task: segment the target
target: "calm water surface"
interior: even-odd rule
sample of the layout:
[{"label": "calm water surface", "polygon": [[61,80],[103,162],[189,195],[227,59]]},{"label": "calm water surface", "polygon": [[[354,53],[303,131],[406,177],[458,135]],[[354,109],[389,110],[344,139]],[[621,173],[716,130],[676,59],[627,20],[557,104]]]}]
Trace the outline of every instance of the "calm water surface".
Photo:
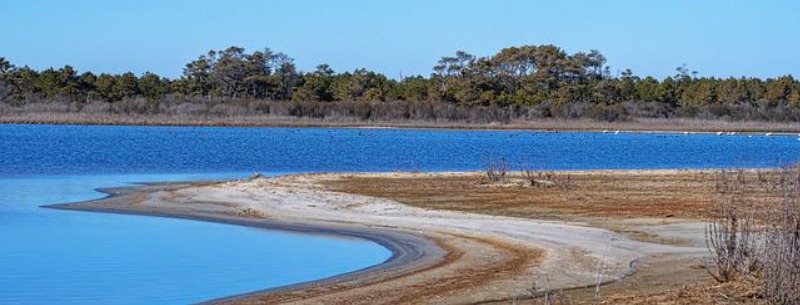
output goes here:
[{"label": "calm water surface", "polygon": [[275,173],[333,171],[452,170],[472,170],[481,168],[486,159],[505,157],[513,167],[548,169],[722,168],[731,167],[777,167],[800,158],[800,141],[793,137],[733,136],[665,134],[544,133],[507,131],[445,131],[377,129],[276,129],[242,128],[46,126],[1,125],[0,134],[0,303],[186,303],[325,277],[377,264],[390,256],[389,251],[371,242],[294,234],[191,221],[145,217],[46,210],[39,205],[91,199],[102,195],[92,189],[138,182],[242,177],[255,171]]},{"label": "calm water surface", "polygon": [[194,302],[331,276],[379,263],[390,256],[390,252],[376,244],[364,241],[339,239],[286,233],[219,224],[161,218],[62,211],[37,208],[41,204],[89,199],[101,195],[91,190],[99,186],[125,185],[127,181],[146,181],[200,179],[227,175],[92,175],[45,177],[17,177],[0,179],[0,260],[0,304],[140,304],[145,303],[170,304]]}]

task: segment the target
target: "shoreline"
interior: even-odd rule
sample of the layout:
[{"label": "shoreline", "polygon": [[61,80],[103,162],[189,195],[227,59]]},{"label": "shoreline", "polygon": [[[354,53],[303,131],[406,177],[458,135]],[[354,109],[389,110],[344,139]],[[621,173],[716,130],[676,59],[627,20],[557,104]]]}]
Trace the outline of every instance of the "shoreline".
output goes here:
[{"label": "shoreline", "polygon": [[84,118],[64,118],[42,119],[11,118],[0,116],[0,125],[63,125],[86,126],[142,126],[165,127],[208,127],[231,128],[353,128],[376,129],[430,130],[497,131],[569,132],[608,133],[679,134],[683,133],[696,134],[713,134],[722,132],[725,136],[731,133],[747,135],[768,134],[776,136],[791,136],[800,135],[800,123],[751,121],[732,122],[716,120],[684,119],[646,119],[616,122],[606,122],[581,119],[552,119],[525,121],[516,121],[508,123],[431,122],[418,121],[374,121],[340,120],[247,118],[240,121],[227,121],[228,118],[171,120],[167,118],[143,119],[133,119],[122,117],[109,119],[92,117]]},{"label": "shoreline", "polygon": [[319,235],[334,238],[354,238],[375,243],[392,252],[391,256],[379,264],[328,277],[286,285],[268,288],[202,301],[201,304],[211,304],[235,302],[245,298],[266,294],[272,294],[314,289],[331,285],[347,285],[357,281],[361,286],[370,281],[363,278],[380,273],[385,277],[400,276],[433,267],[442,262],[448,253],[433,240],[424,236],[409,233],[371,228],[363,228],[352,226],[337,226],[320,224],[284,222],[272,219],[257,219],[217,214],[186,213],[171,211],[143,210],[112,206],[123,201],[128,201],[130,196],[135,196],[167,188],[188,187],[218,183],[223,181],[203,182],[184,182],[148,183],[140,185],[95,189],[107,196],[100,198],[77,202],[53,204],[40,207],[44,208],[67,211],[102,213],[166,218],[217,223],[301,234]]},{"label": "shoreline", "polygon": [[[698,249],[682,248],[636,241],[609,231],[579,224],[539,220],[530,220],[474,214],[421,210],[381,199],[319,190],[317,182],[333,177],[353,174],[301,174],[225,182],[161,183],[99,190],[109,194],[104,198],[81,202],[52,205],[44,207],[65,210],[129,214],[196,220],[305,233],[355,237],[373,241],[392,251],[393,256],[380,264],[324,279],[255,291],[208,301],[225,304],[290,302],[304,304],[333,300],[345,303],[416,303],[436,298],[444,303],[461,303],[496,302],[530,297],[529,288],[522,286],[534,276],[552,273],[548,278],[557,289],[573,290],[616,282],[637,272],[640,260],[659,253],[674,253],[675,257],[695,256]],[[591,272],[600,261],[608,265],[605,273],[598,275]],[[489,230],[494,225],[505,226]],[[244,211],[247,215],[234,215]]]}]

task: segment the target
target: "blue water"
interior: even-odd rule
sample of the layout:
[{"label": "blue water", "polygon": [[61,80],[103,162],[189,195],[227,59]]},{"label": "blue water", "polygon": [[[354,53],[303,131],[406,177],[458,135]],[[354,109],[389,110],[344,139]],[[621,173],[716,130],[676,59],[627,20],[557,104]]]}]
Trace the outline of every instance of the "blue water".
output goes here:
[{"label": "blue water", "polygon": [[95,188],[123,185],[133,182],[230,178],[241,177],[256,171],[272,173],[335,171],[450,170],[472,170],[481,168],[487,159],[505,157],[513,167],[548,169],[720,168],[733,167],[777,167],[800,158],[800,141],[793,137],[735,136],[663,134],[544,133],[509,131],[452,131],[368,129],[297,129],[0,125],[0,303],[60,304],[93,303],[187,303],[330,276],[376,264],[389,257],[389,251],[373,243],[357,240],[293,234],[217,224],[161,218],[60,211],[39,208],[40,205],[98,198]]},{"label": "blue water", "polygon": [[272,172],[424,170],[467,170],[481,168],[487,158],[506,157],[512,165],[536,168],[561,169],[705,168],[738,167],[772,167],[795,161],[800,155],[800,142],[794,136],[735,136],[663,134],[542,133],[517,131],[451,131],[372,129],[296,129],[173,127],[38,126],[0,126],[0,175],[16,175],[126,173],[225,172],[249,172],[257,170]]},{"label": "blue water", "polygon": [[177,180],[219,178],[231,175],[98,175],[0,178],[0,304],[170,304],[195,302],[331,276],[377,264],[389,257],[392,253],[377,244],[360,240],[347,240],[295,234],[219,224],[161,218],[62,211],[38,208],[42,204],[82,200],[100,196],[93,189],[99,186],[117,186],[129,181]]}]

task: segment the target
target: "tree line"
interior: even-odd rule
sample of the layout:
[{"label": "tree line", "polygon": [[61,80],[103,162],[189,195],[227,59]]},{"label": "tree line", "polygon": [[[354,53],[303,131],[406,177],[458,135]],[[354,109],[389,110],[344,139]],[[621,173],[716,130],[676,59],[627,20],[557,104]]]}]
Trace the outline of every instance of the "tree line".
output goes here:
[{"label": "tree line", "polygon": [[319,64],[313,72],[298,71],[292,58],[286,54],[266,49],[250,52],[240,47],[213,50],[184,65],[182,77],[171,79],[147,72],[141,75],[130,73],[115,74],[86,72],[80,73],[68,65],[58,69],[52,68],[38,71],[26,66],[16,66],[0,57],[0,103],[18,107],[31,103],[73,103],[79,108],[85,104],[100,102],[113,104],[132,99],[144,99],[148,105],[143,112],[159,113],[161,102],[182,98],[186,101],[204,100],[223,104],[231,100],[250,100],[299,103],[314,103],[315,107],[329,108],[338,103],[355,107],[360,102],[374,104],[382,102],[412,102],[442,109],[498,109],[524,116],[520,111],[535,112],[531,117],[588,117],[609,121],[635,117],[688,117],[796,121],[800,120],[800,83],[790,75],[765,79],[751,77],[731,78],[698,77],[696,73],[683,66],[677,68],[674,75],[660,80],[653,77],[638,77],[630,69],[619,73],[611,73],[605,56],[596,50],[571,54],[554,45],[508,47],[491,56],[480,57],[461,51],[441,58],[429,76],[415,76],[393,79],[383,74],[365,69],[336,73],[328,64]]}]

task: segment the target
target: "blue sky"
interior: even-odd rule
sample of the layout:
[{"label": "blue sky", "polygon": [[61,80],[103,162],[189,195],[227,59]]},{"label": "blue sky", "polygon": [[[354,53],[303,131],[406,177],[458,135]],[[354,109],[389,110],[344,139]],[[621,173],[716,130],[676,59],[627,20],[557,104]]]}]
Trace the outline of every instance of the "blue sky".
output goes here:
[{"label": "blue sky", "polygon": [[428,0],[382,1],[354,0],[349,1],[297,0],[270,1],[244,0],[216,1],[194,0],[69,0],[9,0],[0,2],[0,54],[18,65],[27,65],[39,69],[69,64],[82,71],[109,72],[153,72],[170,77],[180,76],[184,64],[209,50],[235,45],[254,50],[266,47],[290,54],[302,70],[311,70],[319,63],[329,63],[337,72],[362,67],[383,72],[392,77],[415,74],[428,75],[439,57],[463,50],[480,56],[493,54],[504,47],[531,44],[555,44],[570,52],[598,49],[608,58],[613,71],[630,68],[638,75],[652,75],[660,78],[674,73],[674,68],[683,64],[705,76],[743,76],[773,77],[787,74],[800,75],[800,17],[800,1],[741,1],[737,0],[675,1],[596,1]]}]

